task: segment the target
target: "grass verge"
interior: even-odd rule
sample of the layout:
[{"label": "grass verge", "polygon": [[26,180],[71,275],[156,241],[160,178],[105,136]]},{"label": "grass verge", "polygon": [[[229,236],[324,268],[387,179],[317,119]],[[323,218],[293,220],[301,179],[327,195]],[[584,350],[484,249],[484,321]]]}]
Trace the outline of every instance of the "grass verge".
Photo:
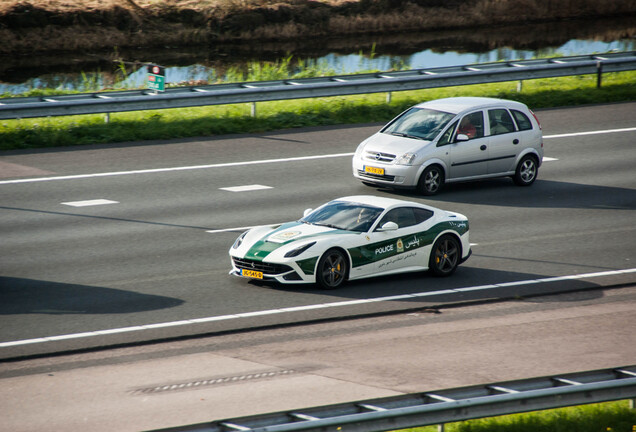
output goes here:
[{"label": "grass verge", "polygon": [[251,104],[242,104],[118,113],[111,113],[108,124],[104,114],[11,120],[0,121],[0,150],[25,149],[148,140],[157,140],[239,133],[254,133],[291,128],[328,125],[385,122],[409,107],[422,101],[455,96],[485,96],[517,100],[525,103],[533,109],[636,100],[636,71],[603,74],[603,87],[596,88],[596,75],[587,75],[524,81],[522,91],[517,93],[517,82],[510,82],[431,89],[393,93],[391,103],[386,103],[386,93],[323,98],[262,102],[258,103],[256,118],[251,117]]},{"label": "grass verge", "polygon": [[[444,431],[449,432],[632,432],[636,430],[636,410],[630,408],[628,401],[612,402],[571,407],[481,419],[446,424]],[[438,432],[437,426],[429,426],[420,428],[408,429],[400,432]]]}]

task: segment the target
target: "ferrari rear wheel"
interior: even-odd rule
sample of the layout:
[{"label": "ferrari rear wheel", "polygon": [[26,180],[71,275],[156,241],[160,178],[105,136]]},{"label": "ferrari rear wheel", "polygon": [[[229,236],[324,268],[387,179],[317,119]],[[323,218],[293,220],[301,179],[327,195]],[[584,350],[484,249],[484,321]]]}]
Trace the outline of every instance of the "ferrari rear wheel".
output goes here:
[{"label": "ferrari rear wheel", "polygon": [[347,259],[344,253],[337,249],[330,249],[322,256],[318,264],[316,277],[316,281],[321,288],[326,289],[334,289],[340,287],[346,279],[348,270],[348,264]]},{"label": "ferrari rear wheel", "polygon": [[434,245],[429,260],[429,269],[435,276],[447,276],[452,274],[456,269],[459,263],[461,251],[461,247],[457,238],[451,235],[444,235],[437,240]]}]

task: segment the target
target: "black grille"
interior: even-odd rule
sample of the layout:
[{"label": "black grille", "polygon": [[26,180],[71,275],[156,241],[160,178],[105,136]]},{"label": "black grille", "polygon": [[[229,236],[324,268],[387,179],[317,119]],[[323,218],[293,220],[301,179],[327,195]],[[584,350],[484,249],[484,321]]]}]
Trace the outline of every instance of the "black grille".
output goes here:
[{"label": "black grille", "polygon": [[233,261],[236,267],[240,269],[254,270],[263,272],[263,274],[270,275],[276,275],[286,273],[293,270],[290,266],[279,264],[267,263],[259,261],[249,260],[245,259],[233,258]]},{"label": "black grille", "polygon": [[395,180],[395,176],[389,175],[384,175],[374,174],[366,172],[363,170],[358,170],[358,174],[362,177],[373,178],[371,179],[376,179],[393,182]]}]

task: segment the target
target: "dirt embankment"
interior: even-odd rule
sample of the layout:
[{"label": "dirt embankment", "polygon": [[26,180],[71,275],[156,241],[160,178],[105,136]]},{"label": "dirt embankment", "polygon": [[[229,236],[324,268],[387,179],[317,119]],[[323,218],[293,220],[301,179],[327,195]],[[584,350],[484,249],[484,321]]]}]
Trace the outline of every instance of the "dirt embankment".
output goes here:
[{"label": "dirt embankment", "polygon": [[118,48],[210,45],[240,41],[284,41],[305,38],[310,39],[367,34],[394,34],[398,32],[424,31],[470,27],[485,27],[522,22],[539,22],[598,17],[636,15],[636,0],[342,0],[4,0],[0,5],[0,55],[32,54],[57,52],[111,50]]}]

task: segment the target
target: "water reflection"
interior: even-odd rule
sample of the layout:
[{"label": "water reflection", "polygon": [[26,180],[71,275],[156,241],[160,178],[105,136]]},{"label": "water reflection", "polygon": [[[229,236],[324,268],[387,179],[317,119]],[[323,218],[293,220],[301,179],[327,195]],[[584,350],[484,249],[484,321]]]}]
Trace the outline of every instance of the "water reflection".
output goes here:
[{"label": "water reflection", "polygon": [[[537,57],[581,55],[614,51],[636,51],[636,23],[628,19],[615,19],[584,22],[551,23],[488,29],[422,33],[359,38],[338,39],[316,42],[304,42],[216,47],[204,47],[169,49],[158,52],[98,53],[64,58],[57,56],[15,59],[0,58],[0,94],[19,94],[32,89],[60,89],[86,91],[109,88],[137,88],[145,86],[146,72],[141,63],[154,62],[166,66],[166,83],[178,83],[217,82],[224,79],[231,68],[246,69],[250,62],[278,61],[291,55],[293,60],[302,59],[321,70],[328,70],[335,74],[346,74],[372,70],[414,69],[533,58]],[[124,62],[114,61],[123,58]],[[296,64],[297,69],[304,66]]]}]

